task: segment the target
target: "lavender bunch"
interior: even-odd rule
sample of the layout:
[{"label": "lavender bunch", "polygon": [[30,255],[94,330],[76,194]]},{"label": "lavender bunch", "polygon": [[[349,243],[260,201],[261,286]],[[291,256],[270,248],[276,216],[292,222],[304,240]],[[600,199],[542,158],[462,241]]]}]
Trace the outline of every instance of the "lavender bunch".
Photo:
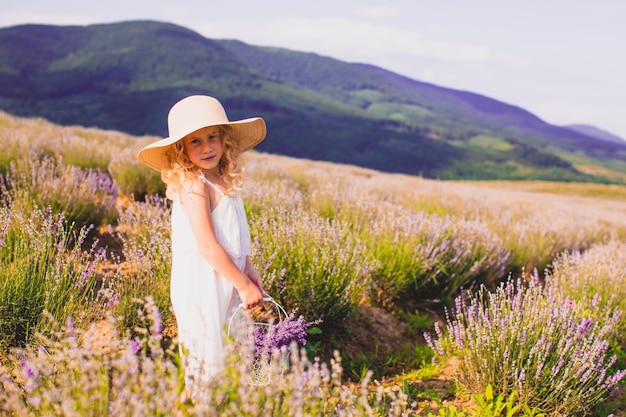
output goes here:
[{"label": "lavender bunch", "polygon": [[264,354],[269,354],[276,350],[280,351],[284,348],[289,348],[293,342],[303,346],[307,344],[307,332],[310,327],[318,323],[320,321],[306,322],[304,316],[300,315],[296,320],[293,312],[283,320],[275,324],[270,325],[268,330],[265,326],[256,326],[254,330],[254,353],[256,357],[260,357]]}]

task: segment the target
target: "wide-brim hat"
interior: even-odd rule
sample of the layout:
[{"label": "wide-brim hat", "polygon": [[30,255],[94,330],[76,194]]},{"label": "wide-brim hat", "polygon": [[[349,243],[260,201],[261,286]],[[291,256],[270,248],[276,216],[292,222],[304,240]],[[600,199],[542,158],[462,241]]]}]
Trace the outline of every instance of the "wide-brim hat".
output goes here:
[{"label": "wide-brim hat", "polygon": [[231,127],[230,139],[239,154],[259,144],[266,137],[266,126],[264,120],[259,117],[244,119],[230,122],[222,105],[216,98],[203,95],[193,95],[185,98],[176,103],[170,110],[168,116],[168,126],[169,136],[146,146],[139,151],[138,157],[141,162],[159,171],[166,169],[170,166],[166,153],[169,147],[193,132],[211,126],[227,125]]}]

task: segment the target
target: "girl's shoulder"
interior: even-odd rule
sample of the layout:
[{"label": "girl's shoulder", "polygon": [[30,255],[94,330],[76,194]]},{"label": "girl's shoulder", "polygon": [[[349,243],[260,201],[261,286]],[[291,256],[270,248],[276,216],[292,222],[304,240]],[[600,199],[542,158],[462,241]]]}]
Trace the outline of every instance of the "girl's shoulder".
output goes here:
[{"label": "girl's shoulder", "polygon": [[181,184],[179,190],[178,194],[181,201],[187,200],[189,197],[194,196],[207,197],[209,191],[204,183],[200,178],[193,176],[184,179]]}]

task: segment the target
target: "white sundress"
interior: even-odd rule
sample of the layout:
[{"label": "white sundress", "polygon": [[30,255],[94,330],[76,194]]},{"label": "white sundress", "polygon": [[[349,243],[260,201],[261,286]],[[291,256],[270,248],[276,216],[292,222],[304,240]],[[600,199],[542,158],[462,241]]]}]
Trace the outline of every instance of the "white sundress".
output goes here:
[{"label": "white sundress", "polygon": [[[178,199],[173,201],[172,214],[172,265],[170,289],[172,303],[178,326],[178,336],[184,355],[185,387],[194,399],[202,398],[201,387],[220,371],[224,362],[224,327],[235,308],[239,305],[240,301],[237,291],[229,281],[217,273],[200,253],[189,220]],[[211,214],[217,239],[240,270],[244,269],[247,257],[250,253],[250,234],[242,198],[227,195],[218,187],[200,174],[200,179],[217,190],[223,196]]]}]

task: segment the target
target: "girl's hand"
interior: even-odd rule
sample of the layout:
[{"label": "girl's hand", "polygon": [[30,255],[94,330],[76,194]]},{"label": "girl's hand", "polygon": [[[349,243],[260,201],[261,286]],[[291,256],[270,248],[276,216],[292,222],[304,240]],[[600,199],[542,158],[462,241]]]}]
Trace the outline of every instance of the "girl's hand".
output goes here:
[{"label": "girl's hand", "polygon": [[261,306],[263,303],[263,295],[262,291],[258,288],[256,284],[249,280],[247,284],[243,288],[237,289],[244,308],[248,309],[255,306]]}]

